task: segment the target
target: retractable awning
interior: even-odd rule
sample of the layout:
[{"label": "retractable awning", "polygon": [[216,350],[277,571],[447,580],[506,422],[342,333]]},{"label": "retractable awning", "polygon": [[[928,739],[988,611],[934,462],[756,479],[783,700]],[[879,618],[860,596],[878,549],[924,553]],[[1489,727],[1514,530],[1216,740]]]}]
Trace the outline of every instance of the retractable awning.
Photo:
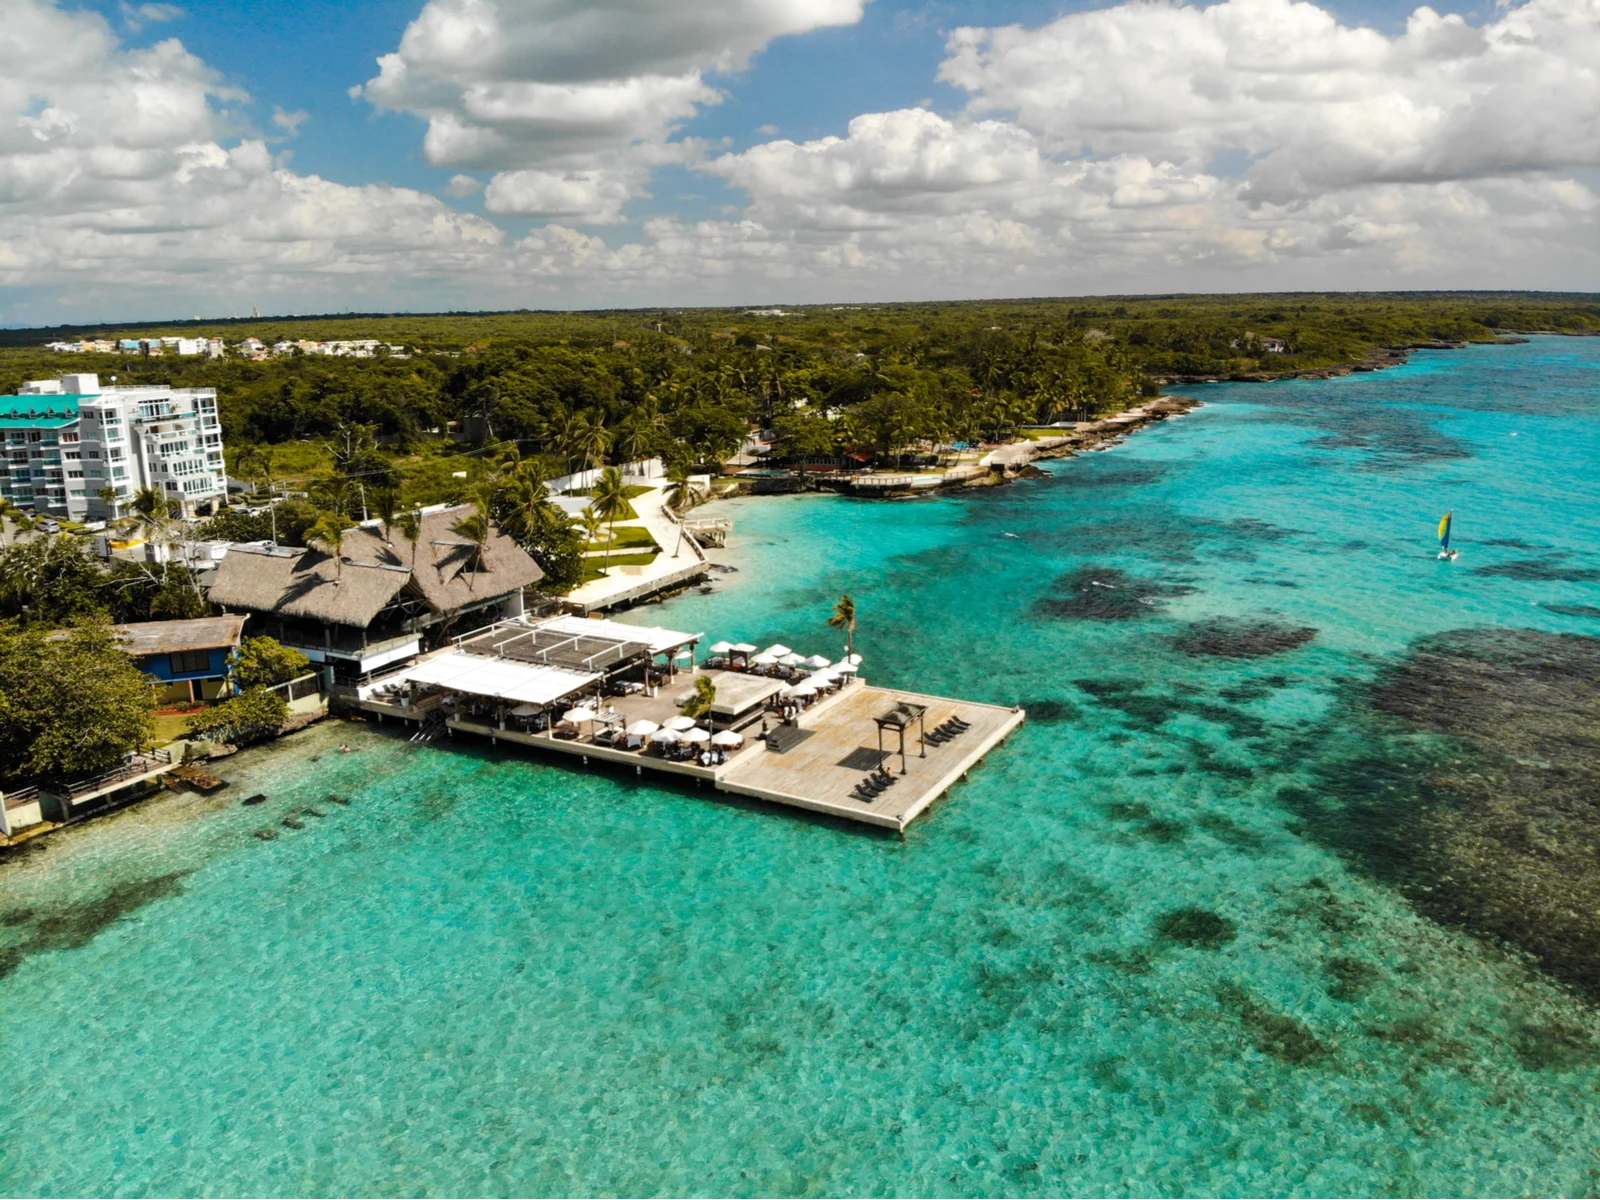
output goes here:
[{"label": "retractable awning", "polygon": [[400,678],[470,694],[542,706],[553,703],[599,681],[603,677],[597,673],[585,673],[455,651],[418,664],[405,671]]}]

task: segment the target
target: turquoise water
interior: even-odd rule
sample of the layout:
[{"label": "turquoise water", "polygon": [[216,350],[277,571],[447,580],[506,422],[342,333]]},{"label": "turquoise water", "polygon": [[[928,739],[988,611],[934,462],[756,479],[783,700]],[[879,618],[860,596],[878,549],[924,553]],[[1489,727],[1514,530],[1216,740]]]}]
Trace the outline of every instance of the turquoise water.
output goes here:
[{"label": "turquoise water", "polygon": [[[639,611],[637,620],[832,653],[843,643],[822,621],[841,590],[858,598],[860,649],[874,681],[1030,706],[1030,723],[901,840],[701,794],[523,760],[465,744],[417,749],[363,726],[329,725],[227,762],[227,800],[166,800],[60,836],[0,871],[0,1192],[56,1194],[1351,1194],[1592,1194],[1600,1061],[1529,1056],[1528,1030],[1560,1029],[1573,1045],[1600,1034],[1600,1017],[1514,954],[1423,918],[1340,847],[1315,840],[1279,796],[1371,734],[1351,713],[1353,691],[1422,634],[1483,624],[1594,634],[1600,524],[1600,340],[1537,339],[1531,345],[1428,354],[1402,369],[1332,381],[1200,389],[1208,407],[1013,487],[898,505],[806,497],[735,502],[734,574],[718,590]],[[1306,643],[1255,659],[1185,653],[1222,618],[1316,633]],[[266,843],[249,832],[333,790],[354,801]],[[1445,507],[1456,510],[1460,562],[1435,561],[1432,528]]]}]

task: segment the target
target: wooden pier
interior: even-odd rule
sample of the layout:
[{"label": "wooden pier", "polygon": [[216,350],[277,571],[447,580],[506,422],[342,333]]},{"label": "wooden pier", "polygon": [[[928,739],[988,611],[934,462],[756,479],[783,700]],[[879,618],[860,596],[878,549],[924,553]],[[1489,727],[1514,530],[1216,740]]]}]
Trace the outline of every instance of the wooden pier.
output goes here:
[{"label": "wooden pier", "polygon": [[[657,749],[631,750],[596,744],[589,738],[567,739],[545,732],[524,732],[477,717],[451,717],[446,724],[451,734],[467,734],[578,759],[709,784],[721,791],[898,831],[905,829],[1025,721],[1024,710],[852,683],[798,716],[799,740],[783,753],[758,739],[759,727],[747,730],[747,743],[723,764],[710,767],[667,759]],[[613,700],[628,723],[641,719],[660,721],[676,712],[676,704],[665,696],[633,696]],[[905,703],[926,709],[919,727],[906,730],[903,764],[898,733],[887,736],[880,747],[877,718]],[[897,781],[870,802],[852,794],[857,783],[882,764]],[[951,717],[958,717],[970,727],[945,743],[922,740]],[[377,715],[412,717],[394,704],[367,703],[362,706]],[[694,683],[686,672],[672,689],[674,696]]]}]

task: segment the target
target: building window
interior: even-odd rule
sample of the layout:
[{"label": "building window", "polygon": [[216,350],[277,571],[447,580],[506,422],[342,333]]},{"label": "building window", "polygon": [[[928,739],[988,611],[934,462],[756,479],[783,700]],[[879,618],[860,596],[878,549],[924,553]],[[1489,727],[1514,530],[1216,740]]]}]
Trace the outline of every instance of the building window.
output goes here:
[{"label": "building window", "polygon": [[208,651],[173,652],[168,654],[170,671],[175,675],[204,673],[210,669],[210,655]]},{"label": "building window", "polygon": [[84,472],[81,470],[68,470],[66,473],[66,479],[80,479],[84,478]]},{"label": "building window", "polygon": [[39,443],[42,439],[42,432],[38,431],[28,431],[27,438],[30,443]]}]

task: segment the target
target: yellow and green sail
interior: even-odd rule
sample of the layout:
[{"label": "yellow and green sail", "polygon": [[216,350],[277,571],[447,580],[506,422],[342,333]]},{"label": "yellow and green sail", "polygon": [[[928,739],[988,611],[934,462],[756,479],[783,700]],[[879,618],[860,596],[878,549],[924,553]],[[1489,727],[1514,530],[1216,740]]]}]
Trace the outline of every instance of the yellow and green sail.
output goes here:
[{"label": "yellow and green sail", "polygon": [[1450,539],[1453,511],[1444,515],[1439,524],[1439,538],[1441,549],[1448,550]]}]

